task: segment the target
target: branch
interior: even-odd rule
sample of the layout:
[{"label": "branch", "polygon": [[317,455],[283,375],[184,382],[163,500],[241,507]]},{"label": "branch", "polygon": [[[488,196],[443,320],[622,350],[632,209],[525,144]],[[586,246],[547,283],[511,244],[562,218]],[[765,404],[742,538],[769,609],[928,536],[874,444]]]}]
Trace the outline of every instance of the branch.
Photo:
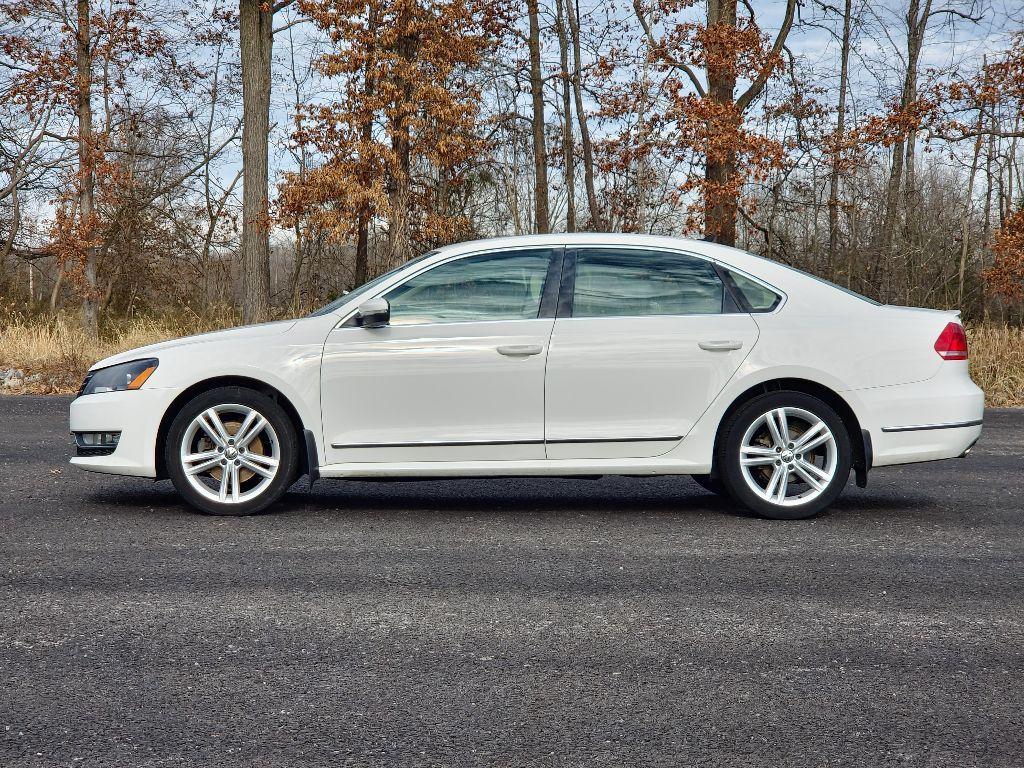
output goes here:
[{"label": "branch", "polygon": [[755,79],[743,94],[737,100],[736,104],[740,113],[744,112],[749,106],[761,93],[771,73],[771,63],[782,50],[794,19],[797,0],[787,0],[786,14],[782,25],[772,47],[768,62],[763,66]]},{"label": "branch", "polygon": [[980,129],[970,130],[955,134],[951,134],[940,131],[930,131],[931,135],[942,140],[954,142],[976,137],[983,136],[997,138],[1024,138],[1024,130],[1006,130],[991,128],[982,128]]},{"label": "branch", "polygon": [[[672,68],[681,70],[687,75],[696,91],[698,95],[702,98],[706,96],[706,92],[704,88],[696,74],[690,66],[684,62],[674,60],[665,53],[661,54],[665,60]],[[645,16],[640,5],[640,0],[633,0],[632,6],[644,32],[646,38],[651,49],[655,49],[659,47],[655,40],[650,26]],[[795,0],[790,0],[791,3],[795,3]]]},{"label": "branch", "polygon": [[237,139],[240,132],[241,124],[238,125],[233,133],[216,148],[196,164],[179,175],[173,180],[163,185],[148,197],[141,207],[147,206],[155,200],[178,186],[204,167],[210,164],[223,150]]},{"label": "branch", "polygon": [[964,12],[951,8],[944,8],[930,11],[925,18],[945,14],[956,16],[962,19],[977,23],[981,20],[982,16],[974,16]]},{"label": "branch", "polygon": [[282,26],[272,30],[272,34],[275,35],[279,33],[287,30],[299,24],[304,23],[311,20],[307,18],[301,17],[288,22]]},{"label": "branch", "polygon": [[10,250],[11,254],[26,261],[33,261],[38,259],[45,258],[55,255],[54,251],[51,246],[39,246],[37,247],[27,247],[25,248],[15,247]]}]

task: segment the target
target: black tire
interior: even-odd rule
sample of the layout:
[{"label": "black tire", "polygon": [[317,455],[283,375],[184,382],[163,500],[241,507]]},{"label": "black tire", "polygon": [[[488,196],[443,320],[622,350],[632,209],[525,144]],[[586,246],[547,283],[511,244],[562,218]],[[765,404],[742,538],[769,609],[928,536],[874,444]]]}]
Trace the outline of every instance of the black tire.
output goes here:
[{"label": "black tire", "polygon": [[[733,499],[762,517],[779,520],[807,519],[816,515],[833,503],[847,484],[852,464],[852,448],[849,435],[842,419],[828,404],[809,394],[793,391],[778,391],[759,396],[742,406],[723,423],[717,446],[715,461],[723,483]],[[800,408],[822,420],[831,432],[836,443],[836,459],[835,470],[831,479],[819,495],[804,502],[790,506],[774,503],[754,492],[744,477],[740,461],[740,448],[745,432],[762,416],[775,408]],[[802,487],[798,478],[796,488]],[[772,471],[769,466],[762,471]]]},{"label": "black tire", "polygon": [[[185,501],[200,511],[211,515],[246,516],[265,509],[279,499],[296,479],[299,453],[299,444],[295,426],[285,411],[275,400],[260,392],[245,387],[229,386],[203,392],[192,399],[177,413],[169,429],[164,447],[165,465],[170,479]],[[256,497],[243,501],[223,503],[208,497],[192,486],[182,465],[180,450],[190,425],[195,418],[208,409],[229,404],[245,406],[255,410],[267,420],[276,435],[280,453],[276,474]]]},{"label": "black tire", "polygon": [[691,479],[703,488],[709,492],[719,496],[728,497],[729,493],[721,479],[716,476],[708,475],[691,475]]}]

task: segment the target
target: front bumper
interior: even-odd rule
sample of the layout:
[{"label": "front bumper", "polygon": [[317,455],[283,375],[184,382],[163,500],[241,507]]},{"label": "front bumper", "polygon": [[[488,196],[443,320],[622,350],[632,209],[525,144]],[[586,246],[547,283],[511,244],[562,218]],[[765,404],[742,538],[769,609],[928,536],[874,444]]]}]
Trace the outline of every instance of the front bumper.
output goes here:
[{"label": "front bumper", "polygon": [[115,450],[105,455],[73,456],[70,460],[72,464],[88,471],[144,477],[156,477],[156,444],[161,418],[179,391],[172,388],[143,388],[138,390],[92,394],[76,398],[70,405],[70,432],[121,432]]}]

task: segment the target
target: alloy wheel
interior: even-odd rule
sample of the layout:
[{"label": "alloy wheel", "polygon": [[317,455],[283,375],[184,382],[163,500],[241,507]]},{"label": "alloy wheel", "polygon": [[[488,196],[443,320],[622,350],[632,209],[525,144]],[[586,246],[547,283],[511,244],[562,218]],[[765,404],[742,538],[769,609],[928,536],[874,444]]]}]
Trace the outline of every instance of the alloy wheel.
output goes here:
[{"label": "alloy wheel", "polygon": [[797,506],[814,500],[827,490],[835,476],[838,460],[838,450],[835,437],[825,421],[806,409],[792,407],[779,407],[762,414],[749,425],[741,441],[739,450],[740,469],[747,486],[760,498],[772,504],[782,506]]},{"label": "alloy wheel", "polygon": [[192,419],[184,433],[180,448],[181,467],[189,484],[204,497],[220,503],[237,504],[252,500],[267,490],[278,473],[281,461],[281,446],[276,432],[268,419],[252,407],[239,404],[224,404],[211,407],[201,412]]}]

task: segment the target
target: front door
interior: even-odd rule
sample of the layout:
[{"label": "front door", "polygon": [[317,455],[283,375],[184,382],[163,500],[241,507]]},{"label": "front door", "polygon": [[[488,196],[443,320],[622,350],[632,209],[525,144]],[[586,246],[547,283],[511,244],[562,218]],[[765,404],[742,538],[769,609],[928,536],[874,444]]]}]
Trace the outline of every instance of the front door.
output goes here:
[{"label": "front door", "polygon": [[424,270],[383,294],[391,305],[391,324],[381,329],[341,326],[332,331],[324,347],[322,370],[322,410],[327,463],[544,459],[544,368],[553,322],[553,300],[561,254],[548,247],[465,255]]},{"label": "front door", "polygon": [[711,262],[679,252],[619,247],[576,249],[567,255],[566,278],[548,358],[546,388],[546,433],[548,458],[640,458],[664,454],[680,441],[727,383],[756,342],[759,330],[749,314],[738,311]]}]

